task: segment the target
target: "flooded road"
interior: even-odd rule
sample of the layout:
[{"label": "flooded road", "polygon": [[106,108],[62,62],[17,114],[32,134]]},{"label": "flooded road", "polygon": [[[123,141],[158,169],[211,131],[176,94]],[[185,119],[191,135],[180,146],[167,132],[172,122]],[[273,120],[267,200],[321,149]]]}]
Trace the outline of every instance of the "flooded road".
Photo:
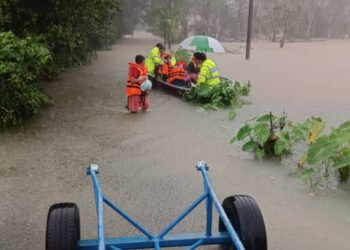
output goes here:
[{"label": "flooded road", "polygon": [[[2,195],[0,206],[0,249],[43,249],[47,211],[51,203],[66,201],[76,202],[80,206],[82,233],[82,238],[95,237],[95,211],[90,180],[85,174],[86,166],[90,163],[100,164],[102,186],[106,194],[153,232],[159,231],[202,192],[201,176],[194,168],[196,161],[205,160],[211,166],[210,173],[215,190],[221,199],[233,194],[249,194],[257,200],[262,209],[267,229],[270,249],[292,250],[297,249],[337,250],[350,249],[350,193],[342,190],[327,190],[312,196],[307,186],[290,176],[287,167],[276,163],[254,161],[252,157],[240,151],[240,147],[227,143],[243,122],[253,116],[270,111],[279,112],[285,111],[294,119],[302,121],[308,116],[315,115],[323,117],[329,126],[335,126],[350,118],[349,80],[350,74],[347,56],[350,51],[350,43],[333,41],[320,43],[289,44],[281,51],[276,44],[254,43],[251,62],[246,62],[241,54],[213,55],[222,74],[232,79],[243,80],[251,79],[253,86],[252,95],[247,99],[253,103],[240,109],[234,122],[228,121],[228,111],[208,112],[198,112],[196,108],[178,98],[161,91],[152,91],[151,96],[152,107],[149,112],[131,115],[124,111],[125,100],[124,93],[128,62],[138,53],[145,54],[155,44],[156,38],[138,35],[133,38],[125,38],[110,51],[99,52],[97,59],[91,65],[67,70],[58,80],[47,85],[47,91],[55,102],[54,106],[45,109],[36,117],[21,127],[8,129],[0,134],[0,188]],[[137,232],[106,208],[106,230],[108,236],[125,235]],[[204,229],[204,207],[202,206],[173,231],[200,231]]]}]

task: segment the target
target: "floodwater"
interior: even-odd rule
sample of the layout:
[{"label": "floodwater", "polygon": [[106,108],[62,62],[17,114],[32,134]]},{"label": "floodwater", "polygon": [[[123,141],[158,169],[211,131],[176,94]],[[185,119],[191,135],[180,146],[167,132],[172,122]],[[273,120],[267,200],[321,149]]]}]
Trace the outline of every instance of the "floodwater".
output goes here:
[{"label": "floodwater", "polygon": [[[261,207],[266,225],[270,249],[290,250],[295,249],[339,250],[350,249],[350,193],[341,189],[312,193],[305,184],[290,176],[287,166],[272,162],[255,162],[250,155],[243,153],[237,145],[229,145],[228,141],[244,121],[254,116],[271,111],[278,112],[286,111],[292,119],[301,121],[312,115],[323,117],[329,126],[335,126],[350,118],[349,78],[348,57],[350,50],[350,41],[336,41],[288,44],[281,51],[277,44],[253,43],[252,61],[245,61],[242,54],[213,55],[222,74],[236,80],[251,80],[253,84],[252,95],[247,98],[252,104],[240,108],[234,122],[228,120],[228,111],[204,112],[174,96],[161,91],[151,92],[152,109],[148,112],[130,116],[124,109],[125,102],[124,91],[128,62],[138,53],[146,53],[156,42],[155,38],[138,33],[134,38],[125,38],[110,51],[99,52],[97,59],[90,65],[67,70],[58,80],[47,84],[46,88],[55,103],[21,127],[8,129],[0,134],[0,189],[2,194],[0,206],[0,249],[43,249],[47,211],[51,203],[67,201],[75,202],[79,205],[81,214],[82,238],[95,237],[95,212],[91,182],[84,172],[89,163],[100,164],[102,186],[106,194],[153,232],[159,231],[164,226],[202,192],[201,176],[194,168],[197,161],[206,160],[210,166],[210,175],[217,194],[221,199],[231,194],[247,194],[253,196]],[[108,236],[127,235],[136,231],[106,208],[106,228]],[[186,232],[200,231],[204,229],[204,207],[201,206],[173,231]],[[234,50],[240,44],[226,44]]]}]

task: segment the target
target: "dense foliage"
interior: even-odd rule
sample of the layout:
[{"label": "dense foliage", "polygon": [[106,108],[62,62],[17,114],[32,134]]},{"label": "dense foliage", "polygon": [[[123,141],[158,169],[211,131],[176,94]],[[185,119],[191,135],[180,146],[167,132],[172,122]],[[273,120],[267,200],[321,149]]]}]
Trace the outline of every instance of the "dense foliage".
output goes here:
[{"label": "dense foliage", "polygon": [[10,32],[5,33],[0,33],[0,104],[0,127],[10,125],[14,125],[21,122],[23,117],[27,117],[37,112],[40,107],[48,101],[47,96],[41,92],[38,86],[38,79],[43,69],[51,59],[51,57],[48,49],[37,42],[36,39],[29,37],[24,39],[20,39]]},{"label": "dense foliage", "polygon": [[177,62],[183,62],[190,63],[191,59],[191,55],[188,51],[181,49],[177,50],[174,54],[174,56]]},{"label": "dense foliage", "polygon": [[288,120],[286,114],[280,116],[276,116],[271,113],[270,114],[266,114],[248,121],[237,133],[231,140],[231,144],[237,141],[246,141],[242,148],[243,151],[254,152],[256,159],[263,159],[276,158],[281,159],[282,156],[291,153],[293,150],[293,143],[297,141],[311,141],[324,129],[324,123],[321,119],[313,117],[308,119],[303,124],[294,123]]},{"label": "dense foliage", "polygon": [[202,84],[198,86],[193,87],[189,93],[185,93],[184,98],[188,101],[195,103],[197,105],[199,105],[205,109],[211,109],[216,110],[221,109],[227,107],[235,107],[239,102],[239,97],[243,95],[248,95],[250,90],[251,86],[250,82],[243,84],[238,83],[240,82],[235,82],[235,84],[230,80],[225,78],[221,78],[221,83],[215,86],[210,86],[206,84]]},{"label": "dense foliage", "polygon": [[89,1],[79,0],[1,0],[0,5],[0,95],[0,125],[18,124],[24,118],[37,112],[41,105],[47,102],[47,98],[38,87],[38,80],[45,78],[51,78],[55,76],[63,69],[67,67],[88,63],[97,50],[110,47],[118,36],[117,15],[120,5],[118,0],[93,0]]},{"label": "dense foliage", "polygon": [[[188,24],[191,13],[190,14],[192,3],[188,0],[147,0],[140,3],[144,8],[143,9],[145,12],[143,19],[148,25],[152,33],[159,36],[163,38],[164,44],[171,48],[171,43],[178,42],[184,38],[188,36]],[[136,0],[130,0],[133,1],[138,1]]]},{"label": "dense foliage", "polygon": [[232,143],[243,141],[242,151],[253,152],[256,159],[265,159],[276,158],[280,159],[285,155],[292,153],[295,146],[296,142],[307,142],[307,149],[298,162],[298,177],[302,180],[310,184],[311,187],[321,186],[325,186],[334,179],[338,178],[338,182],[348,182],[350,175],[350,122],[346,122],[334,129],[328,134],[321,135],[325,127],[325,122],[320,118],[314,117],[308,118],[304,123],[297,123],[288,120],[285,114],[279,117],[270,113],[250,120],[243,126],[231,140]]},{"label": "dense foliage", "polygon": [[334,129],[328,134],[320,136],[311,144],[306,153],[302,158],[300,166],[302,170],[299,177],[304,180],[309,182],[311,186],[316,186],[322,182],[328,180],[333,174],[338,174],[340,182],[347,182],[350,175],[350,122],[346,122]]},{"label": "dense foliage", "polygon": [[61,69],[69,66],[87,63],[98,49],[109,47],[115,40],[117,36],[117,26],[115,22],[116,14],[120,6],[119,1],[115,0],[93,0],[89,1],[75,0],[49,0],[45,1],[27,0],[3,0],[0,4],[0,32],[12,31],[16,35],[22,38],[28,36],[38,36],[42,42],[46,44],[52,55],[53,60],[50,68],[46,68],[49,76],[56,73]]}]

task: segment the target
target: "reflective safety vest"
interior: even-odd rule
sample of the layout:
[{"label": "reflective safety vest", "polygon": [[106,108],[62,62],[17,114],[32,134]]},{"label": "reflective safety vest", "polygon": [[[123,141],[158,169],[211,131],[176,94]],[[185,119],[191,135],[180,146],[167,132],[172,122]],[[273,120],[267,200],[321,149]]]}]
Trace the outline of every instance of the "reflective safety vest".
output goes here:
[{"label": "reflective safety vest", "polygon": [[172,56],[170,60],[171,67],[174,67],[176,64],[177,63],[176,58]]},{"label": "reflective safety vest", "polygon": [[220,83],[220,76],[215,64],[213,60],[207,59],[202,64],[200,68],[200,72],[198,76],[197,84],[207,84],[212,86],[217,85]]},{"label": "reflective safety vest", "polygon": [[171,84],[176,80],[185,80],[185,71],[183,67],[181,66],[175,66],[170,72],[169,76],[167,80],[167,82]]},{"label": "reflective safety vest", "polygon": [[140,86],[143,82],[144,81],[134,82],[130,82],[133,80],[137,80],[134,78],[136,77],[132,75],[132,72],[136,70],[139,72],[139,77],[143,76],[147,76],[147,70],[146,66],[134,63],[129,63],[129,70],[128,81],[126,90],[126,94],[129,98],[129,96],[137,95],[141,95],[141,91]]},{"label": "reflective safety vest", "polygon": [[149,52],[145,60],[145,64],[147,68],[148,74],[154,77],[155,75],[155,67],[158,65],[162,65],[163,63],[163,62],[160,56],[160,51],[158,47],[155,47]]}]

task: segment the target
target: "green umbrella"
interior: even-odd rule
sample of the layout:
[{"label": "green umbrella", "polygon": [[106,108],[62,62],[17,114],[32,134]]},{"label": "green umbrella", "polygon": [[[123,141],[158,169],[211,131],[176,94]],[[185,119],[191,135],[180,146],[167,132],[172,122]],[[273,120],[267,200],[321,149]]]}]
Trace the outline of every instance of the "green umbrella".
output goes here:
[{"label": "green umbrella", "polygon": [[192,36],[185,39],[185,40],[180,43],[180,48],[198,52],[202,52],[221,53],[225,53],[225,51],[223,47],[220,43],[220,42],[215,39],[211,37],[205,36]]}]

